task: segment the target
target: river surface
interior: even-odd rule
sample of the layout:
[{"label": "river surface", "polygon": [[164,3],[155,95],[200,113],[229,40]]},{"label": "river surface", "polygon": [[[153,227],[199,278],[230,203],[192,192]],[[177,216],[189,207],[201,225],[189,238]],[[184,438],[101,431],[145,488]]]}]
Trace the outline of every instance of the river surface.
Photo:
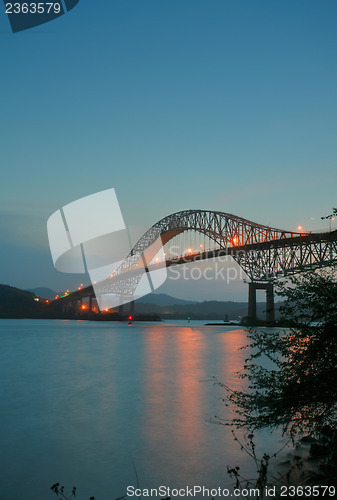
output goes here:
[{"label": "river surface", "polygon": [[[208,423],[212,416],[226,417],[229,411],[219,399],[222,393],[220,388],[207,381],[214,376],[236,388],[243,383],[235,378],[235,372],[241,369],[247,351],[237,350],[248,341],[246,332],[238,327],[220,326],[203,326],[205,322],[134,323],[131,327],[124,323],[48,320],[0,320],[0,372],[1,380],[0,433],[1,453],[1,498],[8,500],[46,500],[56,498],[49,489],[52,484],[60,481],[68,491],[76,484],[79,500],[94,496],[98,500],[113,500],[125,494],[127,486],[137,486],[137,476],[141,488],[152,488],[164,485],[173,488],[200,485],[210,488],[227,487],[233,484],[226,472],[227,465],[239,465],[246,476],[254,477],[253,463],[234,440],[230,428]],[[282,445],[280,436],[264,432],[257,437],[259,451],[273,452]]]}]

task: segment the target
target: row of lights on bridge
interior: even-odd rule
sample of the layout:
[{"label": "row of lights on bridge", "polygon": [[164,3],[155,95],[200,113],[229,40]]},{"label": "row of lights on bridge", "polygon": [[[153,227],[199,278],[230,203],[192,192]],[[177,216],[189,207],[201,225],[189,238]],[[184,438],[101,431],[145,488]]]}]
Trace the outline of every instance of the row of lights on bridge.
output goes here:
[{"label": "row of lights on bridge", "polygon": [[[190,248],[186,249],[185,252],[185,256],[186,254],[190,255],[200,253],[202,248],[203,248],[203,246],[201,243],[199,246],[200,249],[198,253],[195,249],[194,253],[192,248]],[[155,262],[160,262],[160,258],[158,256],[156,259],[155,257]],[[164,253],[164,257],[168,254]]]},{"label": "row of lights on bridge", "polygon": [[[81,283],[76,290],[81,291],[85,284]],[[192,254],[193,252],[192,248],[188,248],[185,253]],[[70,294],[70,290],[66,290],[63,295],[63,297]],[[110,275],[111,278],[115,275],[116,271],[115,269]],[[157,257],[155,260],[155,262],[160,262],[160,259]],[[56,294],[55,299],[61,298],[59,297],[61,296],[57,295]],[[200,244],[200,248],[203,248],[203,246],[204,245]],[[95,284],[98,282],[94,281],[93,284]],[[168,254],[164,253],[164,257]],[[197,253],[196,251],[195,253]]]},{"label": "row of lights on bridge", "polygon": [[[193,248],[190,248],[186,249],[185,254],[191,255],[199,252],[195,251],[193,252]],[[238,241],[239,241],[237,237],[234,237],[232,240],[233,245],[237,245]],[[303,226],[299,225],[297,229],[298,229],[299,233],[303,231]],[[78,288],[78,291],[82,290],[82,289],[84,285],[82,282]],[[69,295],[70,291],[68,290],[66,291],[65,291],[63,296]],[[160,258],[158,257],[154,259],[156,263],[160,262]],[[115,269],[114,271],[110,276],[111,278],[115,275],[116,271]],[[200,248],[199,253],[204,246],[200,243],[199,247]],[[55,299],[59,299],[59,295],[56,295]],[[335,219],[333,216],[331,219],[333,222]],[[164,257],[166,257],[167,253],[163,253]],[[86,306],[82,306],[83,310]],[[94,281],[93,284],[96,284],[96,281]],[[105,310],[108,311],[108,309]]]},{"label": "row of lights on bridge", "polygon": [[[188,248],[185,252],[191,255],[193,252],[192,248]],[[76,290],[81,291],[85,284],[81,283]],[[66,290],[61,298],[70,294],[70,290]],[[116,271],[115,269],[112,274],[110,274],[111,279],[114,275],[115,275]],[[155,262],[160,262],[160,259],[157,257],[155,260]],[[59,295],[55,295],[55,300],[61,297]],[[203,248],[203,245],[201,244],[199,245],[200,249]],[[166,255],[168,254],[164,253],[164,257],[166,257]],[[93,284],[95,284],[98,282],[94,281]],[[83,309],[85,309],[85,306],[82,306]],[[108,309],[105,310],[108,311]]]}]

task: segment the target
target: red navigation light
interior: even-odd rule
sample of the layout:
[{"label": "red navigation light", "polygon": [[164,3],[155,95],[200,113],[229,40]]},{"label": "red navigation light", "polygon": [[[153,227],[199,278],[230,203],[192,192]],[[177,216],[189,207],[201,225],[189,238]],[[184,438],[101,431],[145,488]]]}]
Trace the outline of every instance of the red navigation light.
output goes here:
[{"label": "red navigation light", "polygon": [[128,318],[129,321],[132,321],[133,320],[133,316],[131,315],[129,315]]},{"label": "red navigation light", "polygon": [[85,305],[82,305],[82,309],[86,309]]}]

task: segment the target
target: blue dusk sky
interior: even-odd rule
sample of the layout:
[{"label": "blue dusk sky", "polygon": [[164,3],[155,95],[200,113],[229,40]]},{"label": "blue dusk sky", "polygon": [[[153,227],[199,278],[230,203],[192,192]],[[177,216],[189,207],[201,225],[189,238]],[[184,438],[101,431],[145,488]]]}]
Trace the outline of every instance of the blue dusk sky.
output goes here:
[{"label": "blue dusk sky", "polygon": [[[80,279],[55,271],[50,255],[46,227],[47,218],[64,204],[114,186],[127,224],[150,226],[166,215],[184,209],[199,208],[227,212],[264,224],[291,230],[301,224],[305,230],[327,230],[328,223],[319,219],[337,205],[337,1],[269,0],[81,0],[71,12],[50,23],[13,35],[2,2],[0,9],[1,93],[0,134],[1,190],[1,265],[0,282],[24,288],[46,286],[58,290],[73,287]],[[229,286],[175,282],[167,283],[158,291],[193,299],[245,300],[248,292],[240,279]]]}]

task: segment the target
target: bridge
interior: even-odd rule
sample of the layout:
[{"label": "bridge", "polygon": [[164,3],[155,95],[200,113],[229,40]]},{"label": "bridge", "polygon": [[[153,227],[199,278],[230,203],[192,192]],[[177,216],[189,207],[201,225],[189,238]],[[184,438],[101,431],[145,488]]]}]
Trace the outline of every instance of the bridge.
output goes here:
[{"label": "bridge", "polygon": [[[256,320],[256,290],[266,290],[266,320],[271,323],[275,320],[274,305],[274,290],[270,278],[278,278],[308,270],[330,266],[337,261],[337,231],[316,233],[286,231],[253,222],[234,215],[217,211],[199,210],[186,210],[169,215],[160,220],[144,233],[115,272],[94,287],[90,286],[82,288],[59,299],[64,305],[82,303],[83,298],[88,298],[90,312],[92,308],[92,300],[95,295],[114,293],[126,297],[131,304],[131,313],[134,305],[133,298],[135,290],[143,275],[159,269],[222,256],[230,256],[243,270],[250,281],[249,286],[248,317],[252,320]],[[169,242],[178,242],[174,247],[180,249],[178,253],[165,252]],[[164,259],[155,258],[161,248]],[[193,249],[191,242],[194,236]],[[189,240],[184,236],[189,235]]]}]

